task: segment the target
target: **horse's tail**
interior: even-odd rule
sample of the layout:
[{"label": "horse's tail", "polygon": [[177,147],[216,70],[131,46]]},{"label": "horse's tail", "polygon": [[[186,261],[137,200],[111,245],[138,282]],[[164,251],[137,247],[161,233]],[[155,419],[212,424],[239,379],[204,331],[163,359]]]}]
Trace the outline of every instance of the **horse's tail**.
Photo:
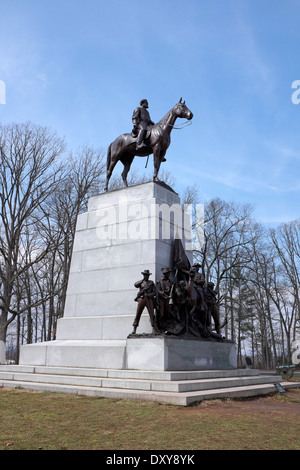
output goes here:
[{"label": "horse's tail", "polygon": [[111,145],[113,144],[110,144],[107,151],[107,172],[109,168],[110,167],[111,159]]}]

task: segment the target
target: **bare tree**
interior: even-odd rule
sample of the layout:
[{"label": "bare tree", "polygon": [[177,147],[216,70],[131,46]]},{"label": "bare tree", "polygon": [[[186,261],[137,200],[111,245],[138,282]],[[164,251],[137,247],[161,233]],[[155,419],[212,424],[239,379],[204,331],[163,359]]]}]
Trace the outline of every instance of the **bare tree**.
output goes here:
[{"label": "bare tree", "polygon": [[290,291],[290,293],[293,297],[296,311],[296,321],[300,321],[300,219],[298,219],[279,226],[278,229],[270,229],[270,235],[271,241],[279,258],[285,274],[286,286]]},{"label": "bare tree", "polygon": [[253,298],[254,314],[253,328],[251,334],[252,350],[256,351],[259,366],[270,368],[281,362],[291,361],[291,343],[295,336],[295,329],[298,307],[297,273],[299,266],[297,268],[297,249],[294,222],[270,231],[270,237],[267,231],[261,230],[260,236],[251,243],[251,250],[252,258],[246,268],[245,278],[247,282],[248,294],[248,304]]},{"label": "bare tree", "polygon": [[235,339],[235,320],[237,311],[234,305],[234,298],[236,294],[237,282],[237,277],[247,265],[251,259],[250,246],[252,242],[257,236],[257,228],[255,223],[252,218],[252,214],[253,210],[251,206],[239,204],[232,202],[228,203],[218,198],[215,198],[205,204],[204,229],[204,242],[202,248],[194,252],[194,256],[202,266],[202,270],[207,280],[213,280],[219,293],[219,302],[221,305],[225,319],[228,323],[226,330],[226,334]]},{"label": "bare tree", "polygon": [[280,267],[274,270],[274,288],[272,292],[272,299],[277,309],[281,324],[282,331],[286,338],[287,354],[287,360],[291,362],[291,342],[296,339],[297,326],[299,328],[300,316],[300,222],[300,218],[286,224],[282,224],[276,229],[270,229],[270,239],[277,257],[277,263]]},{"label": "bare tree", "polygon": [[204,233],[204,244],[202,250],[198,254],[202,259],[202,268],[205,273],[207,278],[214,278],[218,287],[223,279],[228,275],[232,268],[237,268],[246,265],[250,257],[248,246],[256,235],[253,225],[252,214],[253,210],[251,206],[247,205],[237,204],[233,202],[228,203],[217,198],[208,202],[205,206]]},{"label": "bare tree", "polygon": [[0,127],[0,199],[1,203],[0,214],[0,339],[5,342],[6,338],[7,327],[20,312],[16,303],[18,280],[28,272],[32,265],[39,262],[44,257],[48,250],[48,245],[40,247],[30,261],[26,259],[22,250],[22,241],[24,232],[29,231],[33,224],[35,214],[43,205],[48,197],[55,189],[60,176],[61,167],[58,160],[64,149],[64,142],[47,129],[28,123],[19,125],[15,124]]},{"label": "bare tree", "polygon": [[[105,174],[104,153],[102,149],[96,151],[88,147],[83,147],[74,154],[70,155],[66,162],[63,177],[60,184],[49,197],[43,207],[43,216],[36,219],[36,225],[41,237],[51,248],[46,259],[46,267],[34,274],[41,295],[44,299],[43,306],[43,334],[45,339],[49,340],[55,337],[56,323],[57,319],[63,315],[67,286],[77,219],[79,214],[87,210],[88,198],[100,193],[105,183]],[[51,295],[46,296],[45,292]]]},{"label": "bare tree", "polygon": [[277,361],[276,334],[276,319],[274,305],[272,299],[272,293],[274,286],[274,254],[268,242],[265,230],[261,230],[261,236],[251,244],[252,259],[247,268],[247,281],[249,293],[253,298],[254,310],[254,315],[253,328],[251,334],[252,351],[256,350],[256,354],[259,359],[259,364],[264,367],[268,368],[276,365]]}]

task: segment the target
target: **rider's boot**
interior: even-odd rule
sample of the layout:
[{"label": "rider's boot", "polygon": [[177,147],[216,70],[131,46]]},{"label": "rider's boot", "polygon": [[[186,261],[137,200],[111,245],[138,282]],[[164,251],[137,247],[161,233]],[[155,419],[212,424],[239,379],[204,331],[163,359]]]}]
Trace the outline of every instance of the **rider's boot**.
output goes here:
[{"label": "rider's boot", "polygon": [[138,136],[137,140],[136,149],[138,150],[146,146],[143,141],[146,134],[146,129],[141,129]]}]

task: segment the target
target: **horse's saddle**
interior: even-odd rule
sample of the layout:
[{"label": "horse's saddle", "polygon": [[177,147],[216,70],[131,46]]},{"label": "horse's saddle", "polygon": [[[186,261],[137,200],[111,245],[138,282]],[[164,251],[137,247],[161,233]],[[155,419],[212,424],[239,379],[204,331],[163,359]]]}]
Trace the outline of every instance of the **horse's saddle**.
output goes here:
[{"label": "horse's saddle", "polygon": [[[137,138],[139,130],[135,128],[133,128],[131,133],[132,137]],[[149,138],[151,133],[151,129],[148,128],[145,135],[144,139],[145,141]]]}]

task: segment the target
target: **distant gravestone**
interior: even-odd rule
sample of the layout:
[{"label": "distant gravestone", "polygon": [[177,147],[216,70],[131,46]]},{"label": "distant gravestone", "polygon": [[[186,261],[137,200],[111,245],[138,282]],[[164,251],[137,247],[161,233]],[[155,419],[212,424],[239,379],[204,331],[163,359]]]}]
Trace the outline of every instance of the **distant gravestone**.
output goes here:
[{"label": "distant gravestone", "polygon": [[5,364],[6,362],[5,347],[5,343],[2,341],[0,341],[0,364]]},{"label": "distant gravestone", "polygon": [[246,366],[248,367],[252,367],[253,364],[251,358],[247,356],[245,358]]}]

